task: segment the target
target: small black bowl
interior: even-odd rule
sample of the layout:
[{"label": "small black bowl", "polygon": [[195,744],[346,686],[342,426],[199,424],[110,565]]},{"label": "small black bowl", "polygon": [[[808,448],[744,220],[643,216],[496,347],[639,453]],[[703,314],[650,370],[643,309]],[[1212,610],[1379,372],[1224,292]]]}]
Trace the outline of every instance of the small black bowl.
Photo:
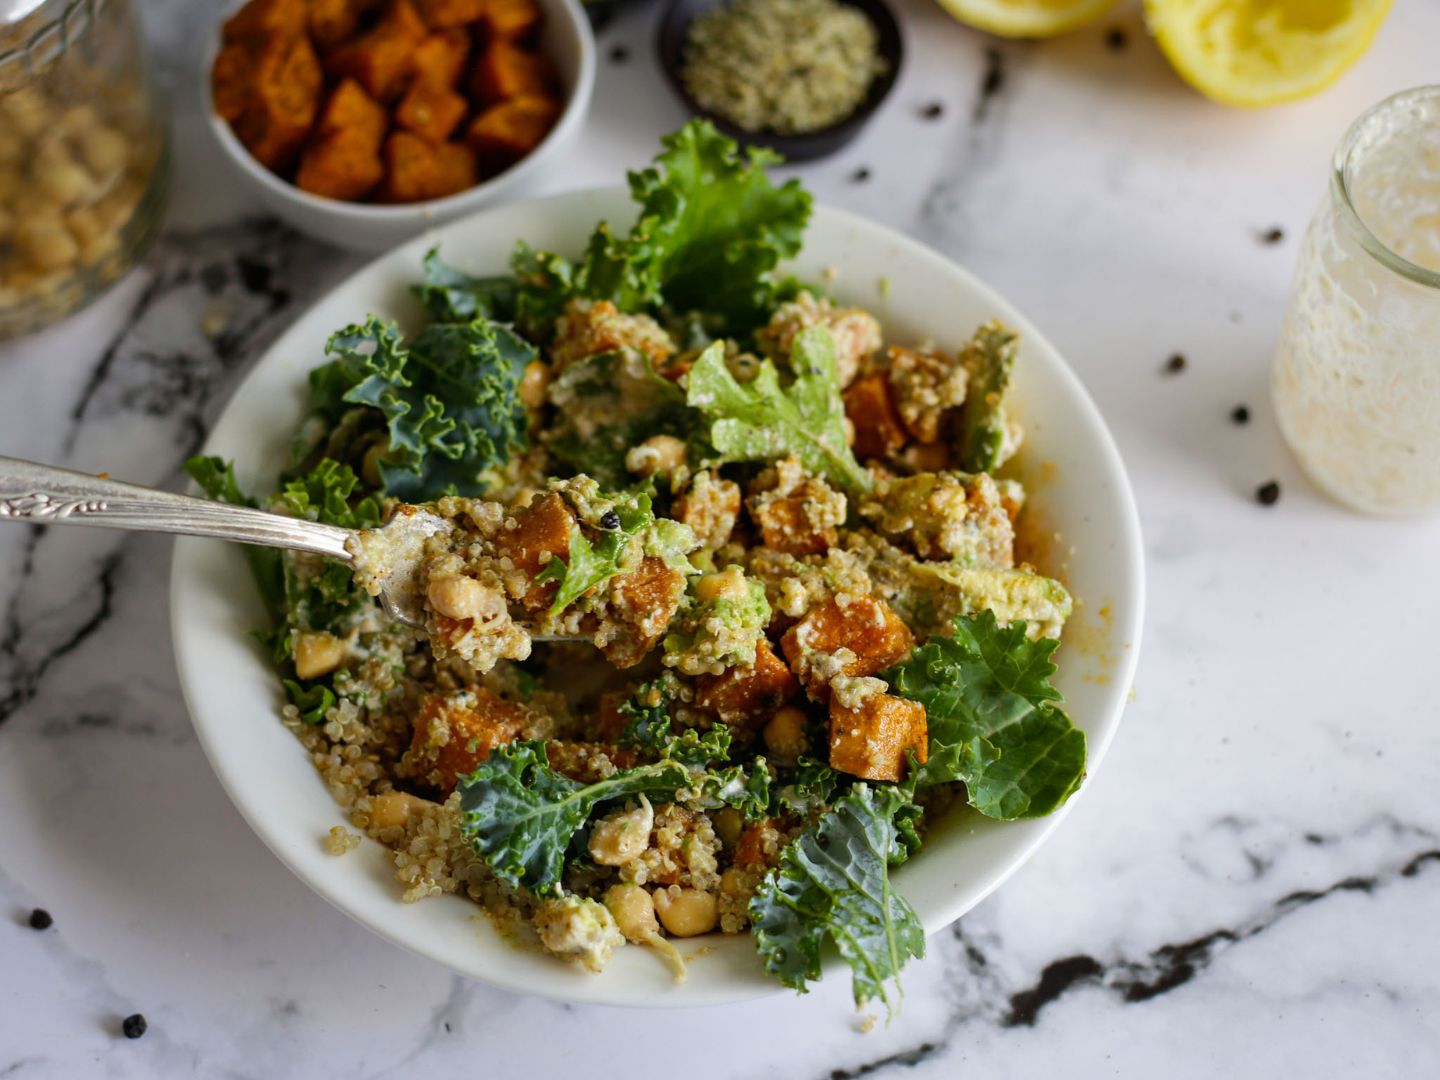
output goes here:
[{"label": "small black bowl", "polygon": [[893,88],[904,56],[903,43],[898,23],[884,0],[840,0],[865,14],[877,31],[877,50],[886,63],[886,70],[873,80],[864,98],[851,115],[828,127],[804,134],[782,134],[768,131],[748,132],[699,105],[686,89],[682,75],[684,52],[691,24],[695,16],[722,4],[727,0],[672,0],[660,23],[657,45],[661,65],[674,91],[692,112],[712,122],[718,130],[744,145],[767,147],[780,153],[789,162],[814,160],[836,152],[852,140],[868,122]]}]

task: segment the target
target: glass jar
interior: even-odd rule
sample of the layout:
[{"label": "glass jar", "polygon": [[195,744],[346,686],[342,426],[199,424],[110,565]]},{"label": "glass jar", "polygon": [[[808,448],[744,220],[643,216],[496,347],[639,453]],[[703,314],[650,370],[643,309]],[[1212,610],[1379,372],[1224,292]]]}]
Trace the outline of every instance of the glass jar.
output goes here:
[{"label": "glass jar", "polygon": [[139,24],[130,0],[0,0],[0,339],[28,334],[84,306],[126,273],[139,258],[159,227],[168,181],[168,127],[148,76]]},{"label": "glass jar", "polygon": [[1354,122],[1335,152],[1328,196],[1311,223],[1303,242],[1273,373],[1272,396],[1281,430],[1300,462],[1317,485],[1346,506],[1368,513],[1398,515],[1440,511],[1440,85],[1403,92],[1381,103]]}]

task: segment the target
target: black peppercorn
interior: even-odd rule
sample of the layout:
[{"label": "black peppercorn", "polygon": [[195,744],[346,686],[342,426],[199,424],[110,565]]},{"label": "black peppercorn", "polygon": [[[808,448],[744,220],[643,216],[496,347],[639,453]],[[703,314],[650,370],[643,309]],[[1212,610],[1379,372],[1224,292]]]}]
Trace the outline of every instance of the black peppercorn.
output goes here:
[{"label": "black peppercorn", "polygon": [[1262,243],[1268,245],[1274,245],[1280,243],[1284,238],[1285,234],[1283,229],[1279,227],[1273,227],[1259,234],[1259,238]]},{"label": "black peppercorn", "polygon": [[37,930],[44,930],[50,928],[53,924],[53,918],[49,912],[44,909],[36,908],[30,914],[28,923],[31,928]]},{"label": "black peppercorn", "polygon": [[1235,406],[1230,415],[1231,421],[1237,425],[1244,425],[1248,423],[1250,418],[1248,407],[1243,404]]},{"label": "black peppercorn", "polygon": [[865,167],[861,167],[854,171],[851,177],[852,181],[859,183],[867,181],[870,177],[871,173],[869,169]]},{"label": "black peppercorn", "polygon": [[944,104],[938,101],[934,101],[923,108],[921,115],[928,120],[934,120],[940,118],[944,112]]},{"label": "black peppercorn", "polygon": [[147,1022],[142,1014],[137,1013],[126,1017],[122,1022],[122,1032],[127,1039],[137,1039],[143,1036],[148,1028]]},{"label": "black peppercorn", "polygon": [[1256,499],[1261,505],[1268,506],[1274,505],[1280,498],[1280,485],[1275,481],[1269,481],[1259,487],[1256,491]]},{"label": "black peppercorn", "polygon": [[1106,45],[1110,50],[1118,52],[1125,49],[1128,43],[1128,35],[1123,28],[1117,26],[1108,29],[1105,39]]},{"label": "black peppercorn", "polygon": [[600,520],[600,524],[603,529],[610,530],[614,530],[620,528],[621,524],[621,520],[617,512],[613,509],[604,512]]},{"label": "black peppercorn", "polygon": [[619,65],[627,63],[630,55],[629,50],[624,44],[616,44],[610,49],[609,57],[612,63]]},{"label": "black peppercorn", "polygon": [[1170,373],[1177,373],[1185,369],[1187,362],[1185,356],[1180,353],[1173,353],[1166,362],[1165,370]]}]

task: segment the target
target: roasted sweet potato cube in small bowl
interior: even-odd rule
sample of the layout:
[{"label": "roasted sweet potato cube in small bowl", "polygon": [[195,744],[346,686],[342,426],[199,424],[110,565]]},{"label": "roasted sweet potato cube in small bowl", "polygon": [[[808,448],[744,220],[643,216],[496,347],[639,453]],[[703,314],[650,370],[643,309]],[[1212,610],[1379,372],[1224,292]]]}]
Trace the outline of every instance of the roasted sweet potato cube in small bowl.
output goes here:
[{"label": "roasted sweet potato cube in small bowl", "polygon": [[[220,148],[265,206],[297,229],[342,247],[365,251],[383,250],[505,196],[547,167],[579,132],[593,89],[596,60],[592,29],[577,0],[503,0],[491,9],[490,0],[257,0],[249,4],[230,3],[216,22],[200,86]],[[348,81],[379,109],[378,135],[335,137],[334,129],[355,126],[346,107],[354,102],[334,92]],[[470,141],[466,129],[490,104],[536,91],[549,101],[529,101],[492,117]],[[478,81],[496,96],[481,99],[471,88]],[[372,182],[376,169],[369,142],[380,155],[380,179]]]},{"label": "roasted sweet potato cube in small bowl", "polygon": [[396,125],[434,142],[444,142],[460,123],[469,108],[467,101],[461,94],[445,86],[414,80],[409,89],[401,99],[393,113]]},{"label": "roasted sweet potato cube in small bowl", "polygon": [[491,172],[498,171],[523,158],[540,144],[553,127],[561,112],[561,105],[550,97],[539,95],[522,95],[490,106],[474,119],[465,130],[464,140],[475,152],[482,168]]},{"label": "roasted sweet potato cube in small bowl", "polygon": [[830,701],[829,762],[833,769],[864,779],[897,782],[904,778],[910,752],[921,765],[928,759],[928,730],[924,706],[917,702],[886,693],[876,693],[847,708],[837,695]]}]

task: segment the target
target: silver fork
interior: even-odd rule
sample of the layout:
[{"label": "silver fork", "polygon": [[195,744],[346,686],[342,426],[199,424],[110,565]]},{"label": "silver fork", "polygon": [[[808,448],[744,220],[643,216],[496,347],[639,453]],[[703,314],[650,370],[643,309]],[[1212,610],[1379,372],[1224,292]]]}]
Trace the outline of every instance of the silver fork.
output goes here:
[{"label": "silver fork", "polygon": [[[346,545],[356,531],[250,508],[133,485],[101,476],[0,456],[0,520],[45,525],[77,525],[206,537],[256,545],[315,553],[353,567],[354,559]],[[412,578],[405,578],[403,562],[382,581],[379,599],[389,616],[417,628],[424,625],[423,596]],[[416,543],[450,525],[444,518],[417,508],[416,513],[398,514],[380,531],[405,534],[402,542]]]}]

